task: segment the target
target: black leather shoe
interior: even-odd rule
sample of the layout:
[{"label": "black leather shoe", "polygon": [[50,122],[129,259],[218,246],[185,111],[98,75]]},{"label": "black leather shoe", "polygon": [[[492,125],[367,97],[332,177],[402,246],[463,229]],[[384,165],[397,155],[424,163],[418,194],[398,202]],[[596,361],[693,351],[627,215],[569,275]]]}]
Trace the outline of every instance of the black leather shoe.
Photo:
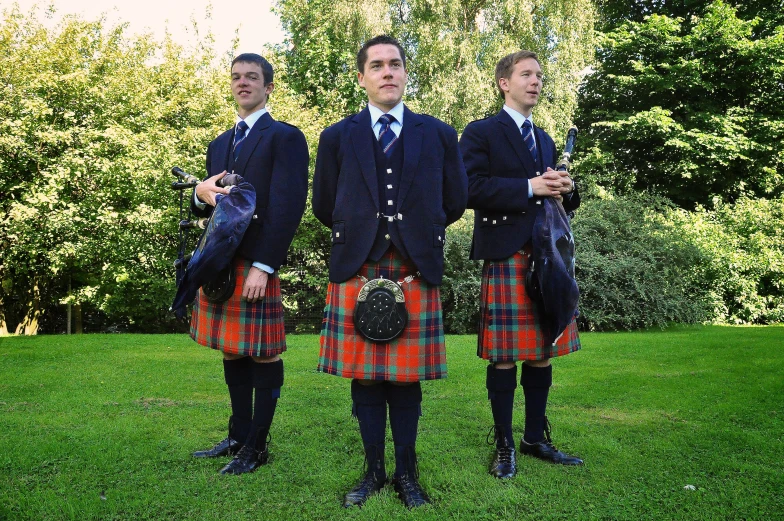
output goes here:
[{"label": "black leather shoe", "polygon": [[501,479],[513,478],[517,474],[516,461],[516,456],[514,447],[504,446],[496,449],[495,456],[490,468],[490,474],[495,477]]},{"label": "black leather shoe", "polygon": [[360,482],[345,495],[343,506],[346,508],[357,506],[361,507],[367,500],[371,496],[383,488],[387,481],[387,477],[383,472],[379,474],[373,470],[369,470]]},{"label": "black leather shoe", "polygon": [[225,466],[218,472],[221,474],[229,474],[236,475],[253,472],[260,466],[266,464],[269,458],[269,453],[266,444],[264,450],[260,451],[246,445],[242,447],[235,457]]},{"label": "black leather shoe", "polygon": [[417,477],[408,473],[394,479],[394,488],[400,498],[407,508],[410,509],[432,503],[430,499],[419,483]]},{"label": "black leather shoe", "polygon": [[487,437],[488,445],[496,445],[495,455],[490,467],[490,474],[495,477],[501,479],[512,478],[517,474],[516,461],[515,446],[510,447],[502,428],[495,424],[490,430]]},{"label": "black leather shoe", "polygon": [[200,458],[212,458],[232,455],[237,453],[242,448],[243,444],[228,436],[209,449],[195,452],[193,453],[193,457]]},{"label": "black leather shoe", "polygon": [[550,432],[551,431],[549,421],[545,417],[545,429],[544,431],[545,439],[539,442],[533,443],[527,443],[522,437],[520,444],[520,453],[532,456],[555,464],[568,465],[583,465],[583,460],[579,458],[566,454],[556,449],[553,444],[551,439]]}]

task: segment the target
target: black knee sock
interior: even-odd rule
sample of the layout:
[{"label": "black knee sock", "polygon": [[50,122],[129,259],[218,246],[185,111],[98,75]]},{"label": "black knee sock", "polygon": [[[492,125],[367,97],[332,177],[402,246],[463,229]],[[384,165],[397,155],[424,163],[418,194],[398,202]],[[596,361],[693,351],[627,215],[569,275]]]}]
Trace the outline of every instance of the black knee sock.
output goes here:
[{"label": "black knee sock", "polygon": [[253,363],[255,396],[253,420],[246,444],[261,450],[265,449],[266,439],[272,424],[277,402],[280,395],[280,390],[283,384],[283,360],[269,363]]},{"label": "black knee sock", "polygon": [[536,443],[544,439],[545,416],[549,390],[552,383],[552,366],[542,367],[535,367],[524,363],[521,372],[521,384],[523,388],[525,399],[525,425],[524,440],[529,443]]},{"label": "black knee sock", "polygon": [[352,413],[358,420],[361,436],[369,468],[381,477],[385,477],[385,465],[384,461],[387,411],[386,404],[386,390],[384,384],[363,385],[353,379],[351,386],[351,391],[353,403]]},{"label": "black knee sock", "polygon": [[223,359],[225,381],[228,387],[231,402],[232,414],[230,422],[230,436],[240,442],[244,442],[249,432],[253,414],[253,374],[252,367],[253,363],[250,356],[231,360]]},{"label": "black knee sock", "polygon": [[512,424],[515,390],[517,386],[517,366],[507,369],[499,369],[490,364],[487,368],[487,375],[486,384],[495,426],[498,430],[496,442],[498,449],[504,446],[515,447]]},{"label": "black knee sock", "polygon": [[415,448],[417,436],[418,423],[421,412],[421,406],[422,394],[419,382],[409,385],[395,385],[388,382],[385,385],[387,389],[387,401],[389,405],[389,412],[390,424],[395,450],[395,459],[396,463],[395,478],[407,473],[411,475],[415,474]]}]

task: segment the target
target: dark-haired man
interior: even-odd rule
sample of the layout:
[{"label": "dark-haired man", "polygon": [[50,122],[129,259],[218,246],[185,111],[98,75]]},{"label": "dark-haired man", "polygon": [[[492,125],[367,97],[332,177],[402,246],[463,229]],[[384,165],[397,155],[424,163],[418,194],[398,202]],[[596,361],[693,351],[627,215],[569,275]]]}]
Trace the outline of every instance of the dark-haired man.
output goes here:
[{"label": "dark-haired man", "polygon": [[579,196],[567,171],[554,171],[558,153],[548,133],[532,124],[532,110],[538,101],[542,86],[542,72],[536,53],[520,51],[501,58],[496,68],[496,85],[504,101],[504,107],[497,115],[468,124],[461,137],[460,144],[469,180],[469,207],[476,210],[471,259],[484,259],[480,307],[480,326],[478,338],[478,355],[488,361],[486,385],[493,415],[496,452],[489,472],[497,478],[508,478],[516,475],[515,442],[512,431],[513,402],[517,381],[517,361],[522,361],[521,382],[525,398],[525,431],[520,443],[520,452],[549,462],[567,465],[580,465],[583,461],[557,450],[551,442],[549,425],[545,413],[552,376],[551,358],[567,354],[579,349],[580,343],[574,320],[552,345],[547,343],[540,312],[526,293],[524,282],[530,259],[532,231],[537,214],[542,210],[542,198],[551,197],[561,200],[567,212],[579,206]]},{"label": "dark-haired man", "polygon": [[[400,44],[389,36],[379,36],[364,43],[357,56],[358,82],[367,92],[368,106],[358,114],[352,115],[324,130],[320,138],[313,187],[313,210],[316,217],[332,230],[330,277],[321,340],[319,370],[350,379],[354,415],[358,420],[368,468],[360,482],[345,497],[344,506],[363,505],[368,497],[383,487],[387,479],[384,462],[387,404],[395,454],[394,488],[408,508],[431,502],[419,483],[415,446],[422,396],[420,381],[446,377],[446,364],[442,315],[439,290],[443,271],[443,250],[446,227],[461,217],[466,205],[466,179],[455,130],[433,117],[413,113],[401,102],[407,81],[405,54]],[[381,278],[398,282],[402,288],[409,319],[400,336],[390,340],[372,341],[362,336],[352,320],[361,290],[367,281]],[[389,315],[375,317],[386,325]]]},{"label": "dark-haired man", "polygon": [[239,245],[233,263],[236,280],[233,294],[223,302],[210,301],[202,289],[197,298],[191,322],[191,335],[199,344],[222,351],[225,381],[228,387],[232,410],[227,437],[208,450],[195,452],[194,457],[218,457],[234,454],[234,458],[219,471],[223,474],[239,474],[251,472],[268,460],[268,436],[283,380],[283,362],[280,356],[286,349],[284,322],[278,270],[283,263],[303,213],[307,196],[308,149],[303,133],[295,127],[274,120],[265,106],[274,88],[272,66],[261,55],[246,53],[234,58],[231,69],[231,90],[237,105],[238,118],[235,126],[217,137],[208,147],[206,163],[208,177],[196,187],[193,209],[197,215],[206,216],[212,212],[218,194],[228,194],[228,189],[216,185],[216,181],[231,173],[240,175],[255,188],[256,212]]}]

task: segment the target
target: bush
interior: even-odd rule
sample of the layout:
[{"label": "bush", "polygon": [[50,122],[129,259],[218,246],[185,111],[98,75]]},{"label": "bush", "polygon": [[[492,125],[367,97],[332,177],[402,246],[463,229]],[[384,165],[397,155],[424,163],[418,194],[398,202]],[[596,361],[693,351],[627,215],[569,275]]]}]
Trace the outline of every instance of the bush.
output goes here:
[{"label": "bush", "polygon": [[718,203],[714,211],[710,211],[700,208],[695,212],[676,211],[670,214],[673,223],[682,229],[682,234],[699,250],[704,261],[698,268],[697,278],[708,298],[707,302],[712,306],[711,315],[712,321],[739,324],[770,324],[784,321],[784,197],[776,199],[741,198],[734,204]]},{"label": "bush", "polygon": [[708,320],[713,310],[712,295],[698,278],[708,259],[703,252],[684,236],[682,228],[676,226],[666,218],[671,208],[665,199],[642,195],[631,195],[585,200],[572,222],[576,245],[576,274],[581,293],[579,322],[582,330],[601,330],[630,329],[663,326],[670,322],[693,323]]},{"label": "bush", "polygon": [[481,281],[481,263],[469,260],[469,256],[472,239],[473,225],[473,211],[469,210],[463,217],[448,228],[445,244],[445,267],[441,291],[442,302],[444,313],[445,329],[447,333],[456,334],[472,334],[477,332],[479,316],[479,305]]}]

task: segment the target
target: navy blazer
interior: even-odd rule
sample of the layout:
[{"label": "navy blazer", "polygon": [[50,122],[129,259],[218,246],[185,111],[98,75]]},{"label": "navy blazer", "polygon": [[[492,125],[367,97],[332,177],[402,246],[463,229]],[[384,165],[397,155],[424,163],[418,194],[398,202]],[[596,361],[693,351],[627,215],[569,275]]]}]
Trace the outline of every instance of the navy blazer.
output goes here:
[{"label": "navy blazer", "polygon": [[[465,129],[459,141],[467,172],[469,186],[468,207],[475,210],[474,231],[470,258],[498,260],[508,258],[530,241],[536,214],[542,210],[541,197],[528,198],[528,180],[545,171],[548,166],[554,169],[559,157],[552,138],[543,130],[534,126],[539,161],[535,162],[529,150],[525,147],[521,132],[512,117],[502,109],[497,115],[470,123]],[[576,189],[572,194],[564,195],[563,206],[567,212],[576,209],[581,201]]]},{"label": "navy blazer", "polygon": [[[233,172],[241,176],[254,187],[256,194],[256,212],[237,250],[237,255],[255,262],[261,262],[276,270],[285,262],[287,252],[303,214],[307,199],[309,155],[305,136],[297,127],[275,120],[266,112],[254,125],[245,139],[233,168]],[[234,137],[234,127],[219,136],[211,142],[207,150],[206,163],[208,178],[227,170]],[[203,217],[211,214],[213,207],[209,206],[203,211],[192,205],[195,214]]]},{"label": "navy blazer", "polygon": [[[461,217],[465,210],[467,199],[467,179],[458,144],[456,131],[445,123],[430,116],[413,113],[406,106],[404,110],[403,129],[400,141],[394,146],[403,146],[403,164],[395,212],[400,219],[396,223],[405,248],[422,277],[431,284],[440,285],[443,273],[443,251],[446,227]],[[332,229],[332,243],[330,261],[330,281],[343,282],[356,274],[367,259],[378,231],[380,215],[388,212],[380,203],[374,152],[375,145],[369,109],[365,109],[359,113],[348,117],[324,130],[320,136],[313,185],[313,213],[324,225]]]}]

